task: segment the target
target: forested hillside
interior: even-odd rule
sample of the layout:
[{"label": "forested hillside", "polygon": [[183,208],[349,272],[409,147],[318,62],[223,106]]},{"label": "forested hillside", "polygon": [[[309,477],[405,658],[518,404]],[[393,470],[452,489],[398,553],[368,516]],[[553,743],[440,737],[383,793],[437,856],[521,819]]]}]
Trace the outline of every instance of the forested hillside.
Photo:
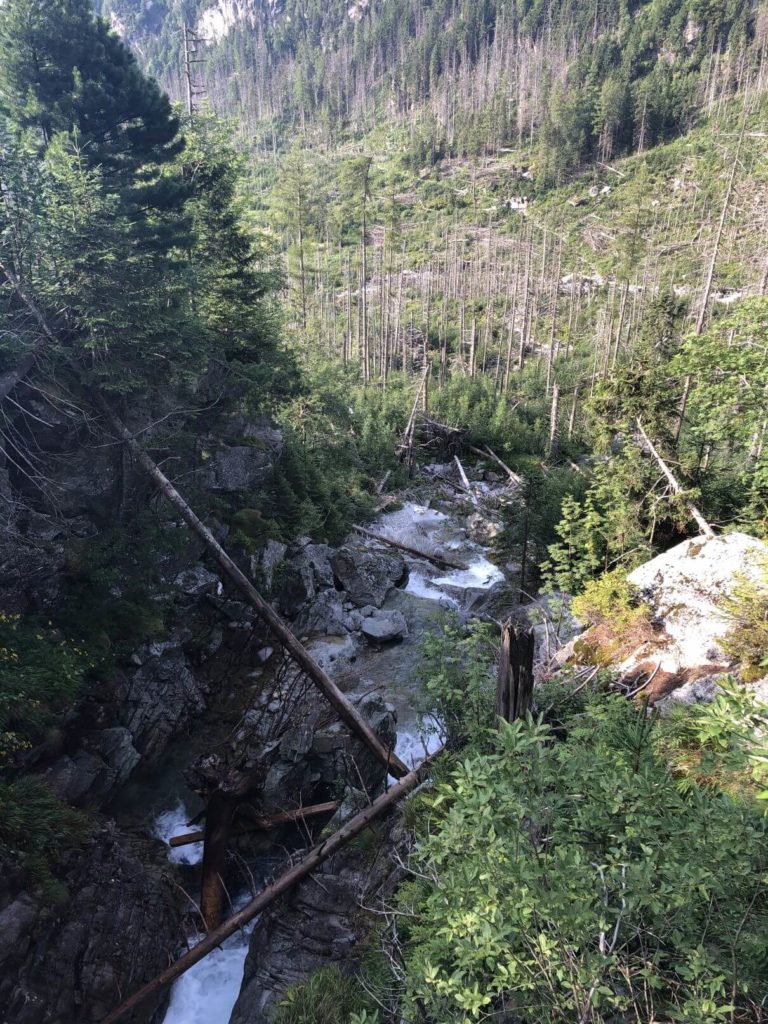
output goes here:
[{"label": "forested hillside", "polygon": [[205,89],[217,111],[236,114],[246,134],[271,142],[284,140],[286,133],[318,124],[330,139],[348,127],[369,128],[382,119],[411,123],[415,119],[428,156],[493,153],[504,147],[537,144],[539,180],[553,180],[588,158],[609,159],[616,153],[646,149],[691,127],[703,111],[710,112],[736,91],[763,87],[767,22],[757,3],[701,3],[691,0],[664,2],[602,3],[437,0],[429,3],[406,0],[322,3],[220,0],[216,3],[144,3],[107,0],[102,8],[144,53],[149,67],[180,97],[182,93],[182,23],[193,29],[201,40],[198,56],[205,56]]},{"label": "forested hillside", "polygon": [[760,0],[6,0],[0,7],[0,566],[0,925],[16,939],[0,952],[0,996],[9,1024],[227,1024],[270,1024],[755,1022],[767,1019],[768,795],[768,5]]}]

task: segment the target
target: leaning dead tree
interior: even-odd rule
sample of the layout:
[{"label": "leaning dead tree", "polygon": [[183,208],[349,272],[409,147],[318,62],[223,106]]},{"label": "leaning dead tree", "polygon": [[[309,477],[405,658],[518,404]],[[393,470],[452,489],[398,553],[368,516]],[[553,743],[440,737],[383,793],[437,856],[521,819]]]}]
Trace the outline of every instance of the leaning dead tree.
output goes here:
[{"label": "leaning dead tree", "polygon": [[[659,453],[638,419],[636,423],[639,434],[645,447],[656,461],[667,480],[673,493],[677,495],[684,495],[684,490],[675,477],[669,467]],[[714,531],[695,504],[690,501],[686,501],[686,506],[691,516],[697,524],[701,533],[708,537],[715,537]]]},{"label": "leaning dead tree", "polygon": [[429,561],[440,569],[465,571],[469,567],[465,564],[452,561],[442,556],[431,553],[406,545],[387,536],[377,533],[356,525],[354,527],[355,531],[366,537],[394,548],[415,557]]},{"label": "leaning dead tree", "polygon": [[246,906],[209,934],[188,952],[180,957],[167,969],[122,1003],[104,1019],[103,1024],[114,1024],[146,999],[166,987],[217,948],[230,936],[242,928],[359,834],[372,822],[380,817],[402,798],[415,789],[436,757],[442,752],[442,748],[424,761],[419,767],[409,773],[366,808],[351,819],[334,834],[313,848],[307,855],[268,886]]}]

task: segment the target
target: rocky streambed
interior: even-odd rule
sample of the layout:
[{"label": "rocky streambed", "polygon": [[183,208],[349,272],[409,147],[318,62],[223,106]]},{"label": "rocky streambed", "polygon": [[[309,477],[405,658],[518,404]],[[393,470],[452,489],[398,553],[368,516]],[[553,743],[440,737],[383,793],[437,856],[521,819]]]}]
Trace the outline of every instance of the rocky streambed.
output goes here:
[{"label": "rocky streambed", "polygon": [[[439,723],[421,722],[417,710],[424,634],[441,628],[447,613],[465,616],[489,606],[505,587],[505,573],[488,559],[488,549],[471,537],[462,503],[434,499],[428,504],[408,500],[396,511],[385,513],[371,529],[400,543],[465,564],[467,569],[445,570],[367,538],[352,536],[340,551],[303,541],[292,551],[266,550],[267,567],[282,554],[283,578],[277,600],[313,654],[355,702],[369,709],[378,726],[397,727],[396,752],[411,767],[440,743]],[[311,891],[248,930],[229,939],[222,948],[192,969],[175,984],[162,1024],[225,1024],[237,1002],[233,1020],[254,1022],[268,1019],[268,1008],[287,986],[325,963],[343,961],[356,936],[353,924],[360,890],[376,881],[377,873],[354,863],[354,855],[323,869],[322,885],[303,887]],[[186,831],[192,809],[182,780],[177,794],[167,790],[165,799],[177,801],[156,816],[152,829],[163,841]],[[167,850],[170,862],[192,865],[201,861],[202,845]],[[361,784],[374,783],[377,769],[371,764]],[[250,864],[256,874],[269,866],[257,858]],[[348,785],[345,800],[354,805],[356,786]],[[304,760],[311,765],[318,750],[304,749]],[[245,889],[232,900],[235,906],[249,897]],[[334,722],[329,735],[342,731]]]},{"label": "rocky streambed", "polygon": [[[259,621],[202,561],[202,551],[192,540],[159,567],[172,626],[166,638],[141,647],[89,696],[76,719],[66,722],[53,749],[40,751],[38,768],[62,800],[93,812],[97,828],[85,849],[61,858],[60,875],[69,893],[68,903],[52,907],[24,887],[22,875],[11,868],[0,879],[0,1020],[5,1024],[98,1024],[126,993],[141,987],[198,937],[201,843],[170,849],[168,840],[193,828],[209,793],[243,794],[260,815],[331,800],[341,804],[335,820],[319,819],[313,833],[353,812],[386,784],[382,767],[338,722],[314,690],[272,644]],[[384,513],[371,529],[406,545],[466,565],[465,569],[444,569],[354,532],[339,549],[303,538],[290,547],[272,542],[258,553],[232,552],[378,734],[410,765],[439,743],[439,722],[424,727],[416,712],[424,634],[441,629],[444,615],[500,614],[504,606],[505,573],[490,561],[488,541],[497,528],[467,500],[425,477],[397,509]],[[348,853],[322,868],[322,885],[305,885],[246,934],[237,935],[178,981],[172,992],[151,1000],[129,1019],[135,1024],[221,1024],[269,1020],[269,1007],[288,986],[328,961],[346,964],[354,944],[360,892],[383,882],[388,873]],[[228,903],[236,907],[281,867],[287,853],[313,841],[307,829],[284,825],[266,835],[242,823],[232,842],[226,883]]]}]

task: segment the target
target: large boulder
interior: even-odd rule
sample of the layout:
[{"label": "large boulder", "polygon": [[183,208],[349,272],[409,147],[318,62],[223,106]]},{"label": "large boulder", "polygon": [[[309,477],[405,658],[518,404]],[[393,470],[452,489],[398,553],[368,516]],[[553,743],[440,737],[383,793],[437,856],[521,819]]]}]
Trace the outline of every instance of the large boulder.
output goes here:
[{"label": "large boulder", "polygon": [[408,632],[407,622],[401,612],[394,610],[392,611],[377,611],[362,620],[361,631],[367,640],[373,644],[380,644],[403,638]]},{"label": "large boulder", "polygon": [[285,615],[293,618],[324,589],[334,588],[334,577],[331,565],[332,549],[325,544],[312,544],[306,537],[294,547],[293,554],[284,573],[278,600],[280,608]]},{"label": "large boulder", "polygon": [[768,554],[768,544],[740,532],[710,538],[701,537],[689,539],[637,568],[628,577],[650,609],[662,632],[653,652],[642,652],[645,659],[651,653],[658,659],[661,669],[667,672],[679,672],[705,666],[721,666],[729,660],[718,643],[733,627],[733,617],[728,613],[727,602],[740,578],[760,584]]},{"label": "large boulder", "polygon": [[331,565],[337,586],[346,592],[348,599],[358,607],[370,605],[380,608],[393,588],[404,580],[407,574],[406,564],[399,555],[363,550],[348,546],[341,549],[331,558]]},{"label": "large boulder", "polygon": [[142,757],[151,762],[163,753],[170,739],[182,728],[205,709],[205,692],[203,684],[193,673],[180,641],[173,640],[147,645],[137,656],[140,666],[123,678],[119,686],[119,699],[125,724],[133,739],[133,744]]},{"label": "large boulder", "polygon": [[345,624],[345,614],[341,595],[332,589],[321,593],[306,607],[299,613],[294,623],[294,631],[301,636],[310,637],[334,635],[339,636],[346,634],[348,630]]},{"label": "large boulder", "polygon": [[114,789],[126,782],[142,757],[134,746],[132,734],[125,727],[114,727],[88,734],[81,738],[82,746],[74,754],[61,756],[46,770],[45,777],[50,789],[63,801],[76,806],[99,806],[106,801]]},{"label": "large boulder", "polygon": [[269,481],[274,466],[282,451],[283,442],[282,433],[266,418],[255,422],[241,416],[229,421],[223,428],[228,443],[222,446],[215,447],[221,435],[211,441],[210,449],[206,447],[206,461],[197,474],[197,481],[207,490],[226,493],[254,491]]}]

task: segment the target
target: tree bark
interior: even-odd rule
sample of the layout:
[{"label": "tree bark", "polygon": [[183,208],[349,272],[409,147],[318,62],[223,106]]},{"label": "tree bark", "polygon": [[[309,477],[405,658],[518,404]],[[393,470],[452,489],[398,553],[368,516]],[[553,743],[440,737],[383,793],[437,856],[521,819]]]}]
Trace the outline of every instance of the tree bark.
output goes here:
[{"label": "tree bark", "polygon": [[499,718],[510,723],[525,716],[531,708],[533,692],[533,662],[535,643],[535,636],[532,629],[518,626],[512,627],[508,621],[502,628],[501,651],[498,669],[498,676],[496,710]]}]

